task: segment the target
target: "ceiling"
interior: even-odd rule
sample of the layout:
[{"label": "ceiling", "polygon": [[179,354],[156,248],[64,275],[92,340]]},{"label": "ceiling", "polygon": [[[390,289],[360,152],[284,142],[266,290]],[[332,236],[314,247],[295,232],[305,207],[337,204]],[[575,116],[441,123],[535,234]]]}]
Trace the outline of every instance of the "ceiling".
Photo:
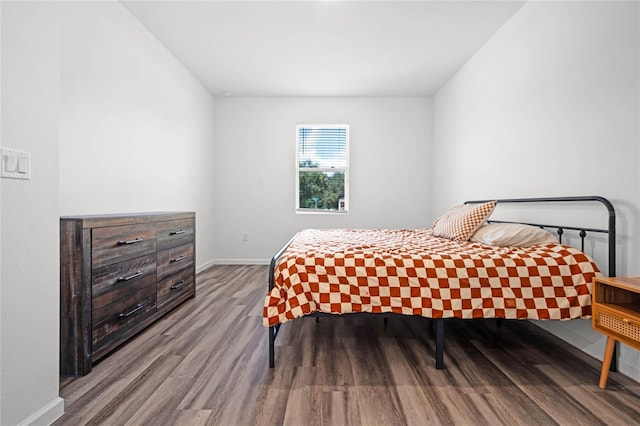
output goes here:
[{"label": "ceiling", "polygon": [[428,96],[433,94],[523,5],[525,1],[307,1],[153,1],[120,1],[214,96]]}]

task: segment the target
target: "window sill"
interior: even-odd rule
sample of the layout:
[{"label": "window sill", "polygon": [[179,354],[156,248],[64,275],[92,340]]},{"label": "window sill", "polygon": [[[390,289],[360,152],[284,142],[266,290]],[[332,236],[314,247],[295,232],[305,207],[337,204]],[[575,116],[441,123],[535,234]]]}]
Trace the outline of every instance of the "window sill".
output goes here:
[{"label": "window sill", "polygon": [[333,215],[344,215],[348,214],[348,210],[339,210],[309,209],[296,209],[296,214],[308,215],[310,214]]}]

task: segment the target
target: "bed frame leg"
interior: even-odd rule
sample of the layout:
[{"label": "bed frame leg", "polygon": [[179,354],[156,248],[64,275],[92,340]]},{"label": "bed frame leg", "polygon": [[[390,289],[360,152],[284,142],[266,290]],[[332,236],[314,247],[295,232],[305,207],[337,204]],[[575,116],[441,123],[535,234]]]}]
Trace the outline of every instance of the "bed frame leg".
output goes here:
[{"label": "bed frame leg", "polygon": [[269,368],[274,368],[275,364],[275,358],[274,353],[275,347],[275,326],[271,326],[268,328],[269,344]]},{"label": "bed frame leg", "polygon": [[435,318],[436,338],[436,369],[444,369],[444,318]]}]

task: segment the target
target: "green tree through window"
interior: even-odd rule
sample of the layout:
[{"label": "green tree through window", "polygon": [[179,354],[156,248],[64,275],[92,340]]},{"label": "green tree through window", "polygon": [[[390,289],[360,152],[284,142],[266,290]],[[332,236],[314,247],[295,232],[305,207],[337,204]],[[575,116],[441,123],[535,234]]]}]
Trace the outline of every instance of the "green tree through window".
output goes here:
[{"label": "green tree through window", "polygon": [[299,125],[297,129],[297,212],[347,212],[348,206],[348,125]]}]

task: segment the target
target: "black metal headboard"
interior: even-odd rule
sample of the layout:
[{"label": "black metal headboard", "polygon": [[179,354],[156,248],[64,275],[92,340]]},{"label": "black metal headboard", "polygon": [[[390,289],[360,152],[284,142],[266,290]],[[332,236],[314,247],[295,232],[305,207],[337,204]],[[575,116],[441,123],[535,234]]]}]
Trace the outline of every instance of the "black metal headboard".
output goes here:
[{"label": "black metal headboard", "polygon": [[[600,196],[575,196],[573,197],[524,198],[504,199],[496,200],[498,204],[511,203],[536,203],[559,202],[598,202],[604,205],[608,212],[608,227],[604,229],[545,224],[529,223],[525,224],[545,228],[552,228],[556,229],[561,243],[564,230],[573,230],[578,231],[581,241],[581,250],[584,251],[584,242],[588,232],[597,233],[605,233],[608,237],[608,276],[612,277],[616,276],[616,241],[615,210],[611,202],[605,198]],[[465,204],[474,204],[488,202],[493,200],[475,200],[471,201],[466,201]],[[511,222],[503,221],[490,220],[489,222],[494,222],[509,223]]]}]

